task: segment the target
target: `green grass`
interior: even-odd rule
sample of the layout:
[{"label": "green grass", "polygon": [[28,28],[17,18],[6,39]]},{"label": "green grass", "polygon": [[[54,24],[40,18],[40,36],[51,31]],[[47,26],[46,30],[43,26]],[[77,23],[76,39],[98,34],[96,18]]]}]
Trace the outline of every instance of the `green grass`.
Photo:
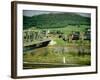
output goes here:
[{"label": "green grass", "polygon": [[[65,65],[69,67],[72,65],[73,64],[80,66],[84,66],[92,64],[91,63],[91,55],[89,54],[85,54],[85,53],[81,55],[78,55],[78,53],[71,52],[67,53],[68,52],[62,53],[63,52],[59,53],[53,52],[52,50],[48,48],[44,48],[44,51],[40,51],[41,49],[39,51],[39,49],[34,53],[30,52],[32,53],[24,53],[23,60],[23,62],[30,62],[34,64],[34,63],[38,63],[36,64],[40,63],[43,64],[41,63],[45,64],[43,63],[57,64],[61,64],[62,66],[62,63],[65,67]],[[64,65],[63,61],[63,57],[65,57],[65,62],[66,62]],[[33,68],[38,68],[36,66]],[[54,66],[49,66],[48,67],[52,67]],[[44,67],[44,68],[47,67],[47,66],[45,66]],[[30,66],[32,66],[31,64]],[[70,66],[68,66],[69,64]],[[43,68],[43,66],[41,67]],[[25,65],[24,66],[25,68]],[[56,66],[57,68],[57,65]]]},{"label": "green grass", "polygon": [[65,43],[62,39],[56,38],[53,40],[56,41],[56,45],[61,46],[65,45],[66,41]]},{"label": "green grass", "polygon": [[[63,57],[63,54],[59,54],[51,53],[52,54],[48,53],[50,54],[47,53],[47,55],[44,55],[43,53],[40,55],[36,54],[32,56],[31,54],[26,54],[24,57],[24,62],[30,62],[43,63],[63,63],[63,59],[62,61]],[[89,65],[90,59],[90,55],[79,56],[77,55],[72,55],[75,53],[65,53],[64,56],[66,59],[66,63],[73,64],[84,64],[84,65],[88,63]]]},{"label": "green grass", "polygon": [[65,33],[65,34],[69,34],[73,31],[77,31],[81,32],[85,31],[85,28],[89,28],[91,26],[81,25],[79,26],[81,27],[77,26],[67,25],[69,26],[66,26],[62,28],[54,28],[42,29],[35,28],[33,27],[29,29],[34,30],[59,30]]},{"label": "green grass", "polygon": [[91,64],[90,55],[78,56],[70,54],[65,54],[65,57],[66,61],[64,62],[66,62],[64,65],[63,60],[63,55],[48,54],[47,56],[42,56],[44,55],[40,56],[30,56],[32,55],[28,56],[24,56],[24,62],[29,62],[30,63],[31,62],[33,64],[24,64],[26,63],[22,64],[25,66],[23,66],[24,68],[28,66],[28,67],[32,66],[31,69],[38,68],[48,68],[52,67],[50,68],[55,67],[68,67],[83,66],[89,66]]},{"label": "green grass", "polygon": [[[54,52],[55,48],[49,48],[50,46],[42,48],[36,49],[32,51],[30,51],[24,52],[23,58],[23,62],[27,62],[38,63],[36,64],[40,63],[44,63],[59,64],[64,64],[63,62],[63,57],[65,57],[65,62],[66,62],[65,64],[75,64],[79,66],[90,65],[91,63],[91,53],[89,52],[90,50],[90,41],[85,41],[81,42],[81,40],[78,40],[74,42],[73,41],[71,42],[67,42],[69,41],[64,42],[62,39],[57,37],[57,35],[53,35],[55,36],[52,36],[52,38],[55,42],[56,40],[56,44],[50,47],[52,47],[59,46],[64,48],[65,46],[70,47],[70,46],[73,48],[69,48],[70,51],[69,52],[65,52],[62,50],[59,52],[55,52],[55,50]],[[63,32],[63,33],[68,35],[69,34],[73,31],[75,31],[84,32],[85,28],[86,28],[89,26],[81,25],[81,27],[75,26],[68,25],[70,26],[66,26],[65,28],[55,28],[51,29],[53,28],[49,29],[50,30],[59,30]],[[75,48],[77,49],[81,48],[80,47],[84,49],[84,53],[79,54],[79,52],[75,52],[74,50]],[[49,65],[50,66],[44,65],[46,66],[40,66],[39,68],[52,67],[56,67],[52,65],[51,66]],[[36,30],[46,30],[44,29],[35,29]],[[35,67],[32,68],[38,68],[36,65]],[[25,64],[24,67],[26,66]],[[34,31],[34,27],[33,29]],[[30,66],[32,66],[31,64]],[[86,51],[87,50],[89,51]]]}]

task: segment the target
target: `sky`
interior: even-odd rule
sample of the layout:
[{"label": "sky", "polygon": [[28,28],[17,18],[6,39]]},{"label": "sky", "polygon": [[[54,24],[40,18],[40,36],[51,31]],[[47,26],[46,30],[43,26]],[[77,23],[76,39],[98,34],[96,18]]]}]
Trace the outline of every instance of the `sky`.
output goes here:
[{"label": "sky", "polygon": [[[33,10],[23,10],[23,15],[26,16],[32,17],[32,16],[44,14],[55,13],[59,13],[61,12],[51,11],[45,11]],[[88,13],[75,13],[85,17],[89,17],[92,16]]]}]

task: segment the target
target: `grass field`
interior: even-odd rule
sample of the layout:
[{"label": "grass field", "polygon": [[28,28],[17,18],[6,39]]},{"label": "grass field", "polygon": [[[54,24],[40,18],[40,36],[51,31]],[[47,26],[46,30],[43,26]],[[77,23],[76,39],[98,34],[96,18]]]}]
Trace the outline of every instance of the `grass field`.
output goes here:
[{"label": "grass field", "polygon": [[[24,62],[27,62],[31,63],[30,62],[34,64],[32,68],[38,68],[39,66],[40,65],[36,66],[35,64],[37,63],[38,64],[42,63],[41,64],[43,63],[44,66],[44,62],[46,65],[47,63],[51,63],[51,65],[53,66],[47,66],[50,67],[54,67],[52,64],[57,64],[57,63],[60,64],[60,65],[57,66],[59,67],[61,65],[62,68],[63,67],[67,66],[65,67],[73,66],[79,66],[83,65],[84,66],[92,64],[91,63],[91,58],[89,54],[82,55],[78,55],[78,53],[71,53],[73,52],[67,53],[55,53],[57,52],[54,53],[48,49],[44,48],[40,49],[37,49],[34,53],[30,52],[31,53],[25,53],[24,56]],[[65,57],[65,64],[63,61],[63,57]],[[25,63],[24,66],[24,67],[28,65]],[[44,69],[46,67],[47,67],[45,64]],[[33,65],[29,65],[27,66],[31,66]]]},{"label": "grass field", "polygon": [[[91,65],[91,51],[90,47],[91,45],[90,43],[92,42],[88,41],[84,41],[78,40],[70,42],[66,41],[64,41],[60,38],[57,37],[57,33],[56,35],[52,35],[51,34],[50,39],[56,42],[56,44],[52,45],[48,45],[47,47],[37,48],[39,49],[34,49],[27,51],[23,53],[23,68],[26,69],[42,68],[63,67],[68,67],[83,66],[87,66]],[[85,30],[85,28],[89,28],[90,27],[85,25],[77,26],[73,26],[69,25],[69,26],[62,28],[44,29],[34,29],[36,30],[51,30],[49,31],[55,30],[59,30],[65,34],[66,35],[67,35],[74,31],[84,32]],[[31,28],[31,30],[35,30],[33,29],[35,28]]]}]

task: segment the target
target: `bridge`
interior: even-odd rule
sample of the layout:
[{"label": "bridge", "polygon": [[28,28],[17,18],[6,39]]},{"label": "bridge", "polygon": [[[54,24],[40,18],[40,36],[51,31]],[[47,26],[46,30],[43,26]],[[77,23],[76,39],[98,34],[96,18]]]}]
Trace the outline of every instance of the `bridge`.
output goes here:
[{"label": "bridge", "polygon": [[24,51],[26,51],[32,49],[43,47],[47,46],[51,40],[47,37],[47,32],[42,30],[24,30],[23,33],[23,38],[24,44],[23,42]]}]

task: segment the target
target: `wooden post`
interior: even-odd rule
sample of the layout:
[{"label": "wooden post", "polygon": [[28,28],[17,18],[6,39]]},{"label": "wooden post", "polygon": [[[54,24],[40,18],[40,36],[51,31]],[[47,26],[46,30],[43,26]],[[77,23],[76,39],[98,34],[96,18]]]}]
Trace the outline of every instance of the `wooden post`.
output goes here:
[{"label": "wooden post", "polygon": [[66,61],[66,60],[64,56],[63,57],[63,62],[65,65]]}]

